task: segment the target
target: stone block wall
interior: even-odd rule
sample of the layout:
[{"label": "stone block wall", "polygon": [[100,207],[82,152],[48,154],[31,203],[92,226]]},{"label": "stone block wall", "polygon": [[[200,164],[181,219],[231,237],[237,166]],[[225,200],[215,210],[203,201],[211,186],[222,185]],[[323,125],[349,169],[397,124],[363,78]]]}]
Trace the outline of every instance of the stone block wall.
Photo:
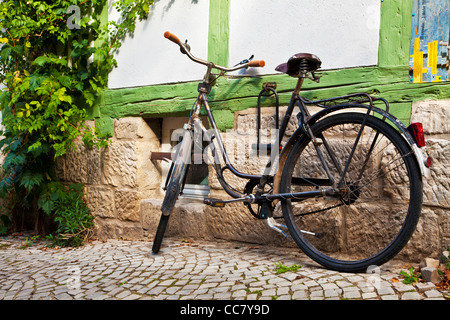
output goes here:
[{"label": "stone block wall", "polygon": [[142,118],[125,118],[114,121],[114,135],[108,147],[101,150],[93,149],[87,150],[81,141],[76,142],[78,148],[57,161],[57,171],[60,178],[67,183],[83,183],[85,187],[86,200],[95,217],[95,236],[99,238],[117,238],[144,239],[146,234],[141,217],[140,208],[142,199],[157,198],[161,197],[160,186],[161,176],[157,166],[150,159],[150,152],[159,151],[160,145],[159,139],[147,123]]},{"label": "stone block wall", "polygon": [[[111,238],[119,238],[152,240],[160,217],[160,207],[163,197],[161,189],[161,170],[160,163],[150,161],[151,151],[160,151],[160,142],[157,131],[162,129],[151,125],[140,118],[123,118],[114,121],[114,136],[108,148],[101,150],[86,150],[80,142],[76,151],[70,153],[58,162],[58,172],[65,181],[85,183],[86,189],[86,197],[95,217],[95,236],[102,239]],[[450,126],[447,121],[450,115],[450,100],[414,102],[411,121],[421,121],[424,125],[427,142],[426,151],[433,159],[430,179],[424,181],[424,205],[421,219],[413,238],[401,254],[409,259],[420,259],[426,256],[438,256],[443,248],[450,247],[450,174],[449,170],[450,157]],[[262,244],[294,245],[269,228],[264,221],[254,219],[242,203],[230,204],[224,209],[205,206],[201,200],[181,199],[177,204],[169,222],[167,236],[175,236],[209,239],[219,239],[234,240]],[[248,144],[248,137],[254,136],[256,113],[256,109],[249,109],[236,113],[234,128],[231,132],[224,133],[225,141],[235,141],[228,150],[232,159],[238,159],[236,167],[244,172],[259,174],[260,163],[266,163],[263,158],[257,163],[249,154],[248,148],[241,147]],[[214,175],[214,171],[210,168],[209,183],[211,188],[210,197],[229,198],[221,188]],[[263,128],[271,127],[274,120],[272,108],[263,108]],[[231,184],[243,187],[245,182],[225,172]],[[295,127],[295,117],[286,135],[291,134]]]},{"label": "stone block wall", "polygon": [[[449,121],[450,117],[450,100],[429,100],[418,102],[413,104],[412,111],[411,122],[423,122],[426,144],[425,151],[432,159],[433,163],[431,169],[431,178],[423,180],[424,184],[424,202],[421,226],[415,234],[415,239],[419,239],[427,237],[431,238],[429,242],[436,247],[446,248],[450,247],[450,125]],[[427,245],[426,241],[423,245]]]}]

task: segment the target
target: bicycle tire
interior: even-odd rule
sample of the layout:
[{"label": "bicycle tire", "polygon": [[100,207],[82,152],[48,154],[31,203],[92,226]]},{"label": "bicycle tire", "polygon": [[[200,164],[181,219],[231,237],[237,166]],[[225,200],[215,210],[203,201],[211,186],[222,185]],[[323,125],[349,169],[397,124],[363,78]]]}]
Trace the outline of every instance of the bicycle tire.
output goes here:
[{"label": "bicycle tire", "polygon": [[156,254],[157,253],[159,252],[168,222],[170,216],[168,216],[161,214],[161,215],[157,229],[154,239],[152,247],[152,252]]},{"label": "bicycle tire", "polygon": [[[422,201],[422,181],[419,167],[410,146],[397,130],[384,121],[370,115],[367,120],[344,181],[348,196],[339,199],[321,198],[296,201],[285,199],[281,200],[283,216],[291,236],[302,251],[312,259],[326,268],[343,272],[366,272],[370,266],[379,266],[387,262],[400,252],[412,236],[420,216]],[[311,126],[316,141],[333,176],[339,177],[339,166],[342,172],[352,146],[356,140],[356,129],[361,127],[366,114],[349,112],[330,116]],[[305,135],[296,142],[287,158],[280,183],[280,192],[285,193],[315,188],[322,188],[318,181],[327,182],[324,166],[313,155],[315,149],[309,138]],[[314,186],[300,186],[292,177],[298,177],[316,182]],[[337,141],[342,138],[342,143]]]},{"label": "bicycle tire", "polygon": [[156,254],[159,252],[166,229],[168,224],[169,218],[174,208],[177,199],[183,187],[184,178],[185,178],[190,160],[192,148],[192,142],[191,131],[185,130],[182,140],[177,147],[173,161],[174,164],[172,169],[170,178],[161,207],[161,216],[154,239],[152,247],[152,252]]}]

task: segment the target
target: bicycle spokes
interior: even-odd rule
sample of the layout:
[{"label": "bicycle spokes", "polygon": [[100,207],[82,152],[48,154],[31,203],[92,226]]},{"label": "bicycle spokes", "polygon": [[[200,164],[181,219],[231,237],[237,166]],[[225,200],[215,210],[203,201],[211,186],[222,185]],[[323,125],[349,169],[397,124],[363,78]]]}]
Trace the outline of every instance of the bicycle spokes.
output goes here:
[{"label": "bicycle spokes", "polygon": [[[319,143],[306,138],[299,142],[294,151],[297,155],[291,157],[286,165],[287,192],[296,193],[328,187],[321,183],[328,181],[329,174],[338,182],[334,186],[337,191],[335,196],[319,197],[311,199],[291,199],[285,202],[285,210],[293,232],[298,234],[297,240],[299,244],[310,248],[333,260],[346,261],[357,261],[367,259],[380,253],[399,237],[409,216],[415,196],[419,197],[419,188],[414,187],[412,171],[416,170],[415,164],[412,160],[412,152],[398,132],[381,120],[372,117],[367,125],[363,121],[365,115],[354,113],[347,119],[343,116],[326,119],[312,128]],[[309,235],[320,233],[321,237]],[[322,153],[315,152],[318,147]]]}]

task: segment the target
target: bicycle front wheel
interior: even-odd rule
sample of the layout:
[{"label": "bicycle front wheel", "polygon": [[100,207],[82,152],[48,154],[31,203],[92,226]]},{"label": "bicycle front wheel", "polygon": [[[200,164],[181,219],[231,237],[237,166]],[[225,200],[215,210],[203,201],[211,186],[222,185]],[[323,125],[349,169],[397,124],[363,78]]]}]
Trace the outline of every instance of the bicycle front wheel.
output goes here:
[{"label": "bicycle front wheel", "polygon": [[[342,113],[325,118],[311,127],[316,140],[314,145],[312,140],[304,136],[297,141],[288,156],[282,175],[280,189],[282,193],[298,192],[336,187],[341,182],[339,189],[344,191],[340,197],[323,197],[311,199],[288,199],[282,200],[283,215],[292,237],[305,254],[320,264],[331,269],[346,272],[364,272],[371,265],[379,266],[391,259],[402,249],[409,240],[419,219],[422,203],[422,184],[420,170],[410,146],[394,128],[382,120],[372,116],[368,117],[358,141],[357,137],[364,122],[365,114],[359,113]],[[323,162],[318,155],[320,151],[323,155]],[[354,150],[348,166],[347,161]],[[346,166],[348,169],[343,177]]]},{"label": "bicycle front wheel", "polygon": [[160,249],[162,242],[168,223],[169,218],[174,208],[177,199],[183,187],[184,179],[186,175],[189,164],[191,160],[192,144],[193,142],[190,131],[186,130],[183,135],[183,138],[177,147],[170,176],[165,195],[161,208],[161,215],[157,230],[154,239],[152,247],[153,253],[158,253]]}]

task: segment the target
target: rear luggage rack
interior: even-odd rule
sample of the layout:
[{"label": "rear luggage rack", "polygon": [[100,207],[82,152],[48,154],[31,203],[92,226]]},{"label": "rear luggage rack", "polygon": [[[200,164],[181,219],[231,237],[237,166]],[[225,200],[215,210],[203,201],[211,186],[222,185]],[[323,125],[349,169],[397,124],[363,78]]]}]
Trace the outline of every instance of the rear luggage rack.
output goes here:
[{"label": "rear luggage rack", "polygon": [[260,135],[261,127],[261,99],[265,92],[270,94],[265,96],[269,97],[273,95],[276,99],[275,104],[275,129],[278,130],[279,128],[279,99],[277,91],[276,93],[277,82],[267,82],[263,84],[262,89],[258,95],[257,106],[257,143],[252,145],[252,149],[257,150],[263,149],[270,152],[272,148],[272,144],[260,144],[261,133]]}]

